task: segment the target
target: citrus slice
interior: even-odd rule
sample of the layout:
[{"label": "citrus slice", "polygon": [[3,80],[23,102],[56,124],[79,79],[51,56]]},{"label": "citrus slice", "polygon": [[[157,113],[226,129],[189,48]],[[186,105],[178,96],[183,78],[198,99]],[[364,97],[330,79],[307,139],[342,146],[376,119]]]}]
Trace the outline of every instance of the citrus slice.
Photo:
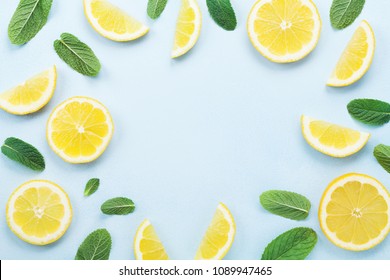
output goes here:
[{"label": "citrus slice", "polygon": [[321,26],[321,19],[315,4],[310,0],[259,0],[253,6],[248,17],[247,24],[247,29],[248,35],[254,47],[264,56],[271,61],[279,63],[288,63],[297,61],[308,55],[316,46],[320,36]]},{"label": "citrus slice", "polygon": [[195,258],[197,260],[219,260],[223,259],[228,252],[233,243],[235,235],[236,229],[235,223],[232,215],[229,210],[224,204],[220,203],[218,206],[210,225],[209,226],[197,251]]},{"label": "citrus slice", "polygon": [[134,240],[134,252],[136,260],[168,260],[168,256],[166,252],[162,243],[157,235],[155,230],[149,220],[144,220],[139,227],[136,233]]},{"label": "citrus slice", "polygon": [[56,86],[57,75],[55,65],[49,69],[29,79],[22,84],[1,94],[0,95],[0,108],[12,114],[19,115],[24,115],[36,112],[45,106],[53,96]]},{"label": "citrus slice", "polygon": [[38,245],[44,245],[52,243],[62,237],[70,225],[72,217],[72,208],[68,196],[61,187],[51,182],[43,180],[32,180],[21,185],[12,193],[7,203],[6,212],[7,222],[10,229],[21,239],[31,244]]},{"label": "citrus slice", "polygon": [[361,79],[368,70],[373,60],[375,49],[375,38],[374,33],[367,21],[363,21],[355,32],[352,38],[340,58],[330,78],[327,83],[328,86],[341,87],[350,85]]},{"label": "citrus slice", "polygon": [[177,21],[175,37],[174,42],[174,46],[171,54],[172,58],[176,58],[188,52],[196,43],[199,37],[201,28],[202,18],[200,9],[196,0],[182,0],[181,8],[179,14]]},{"label": "citrus slice", "polygon": [[323,121],[313,119],[303,115],[301,118],[301,127],[304,138],[314,149],[332,157],[346,157],[356,153],[364,147],[368,141],[370,134],[368,133],[361,132]]},{"label": "citrus slice", "polygon": [[47,125],[47,140],[52,150],[64,160],[71,163],[85,163],[90,162],[98,158],[104,151],[108,145],[112,137],[114,127],[112,119],[107,109],[98,101],[88,97],[74,97],[67,100],[56,107],[50,116]]},{"label": "citrus slice", "polygon": [[84,9],[86,17],[91,25],[98,33],[104,37],[114,41],[129,41],[137,39],[146,34],[149,30],[149,28],[140,22],[106,0],[84,0]]},{"label": "citrus slice", "polygon": [[390,197],[389,193],[383,185],[375,179],[369,176],[361,174],[346,174],[336,179],[329,184],[322,197],[319,209],[319,217],[320,225],[324,233],[331,242],[340,247],[348,250],[357,251],[367,250],[377,245],[386,237],[390,230]]}]

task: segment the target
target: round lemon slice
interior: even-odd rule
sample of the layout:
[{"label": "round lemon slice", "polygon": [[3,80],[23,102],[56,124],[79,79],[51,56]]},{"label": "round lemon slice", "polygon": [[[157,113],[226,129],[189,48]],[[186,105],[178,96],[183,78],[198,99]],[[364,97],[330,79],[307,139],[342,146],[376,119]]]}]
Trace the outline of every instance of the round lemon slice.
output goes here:
[{"label": "round lemon slice", "polygon": [[386,237],[390,230],[390,197],[389,193],[383,185],[375,179],[369,176],[361,174],[346,174],[336,179],[329,184],[322,197],[319,208],[319,217],[320,225],[324,233],[331,242],[340,247],[348,250],[357,251],[367,250],[379,244]]},{"label": "round lemon slice", "polygon": [[23,83],[1,94],[0,95],[0,108],[12,114],[19,115],[24,115],[36,112],[45,106],[49,102],[53,95],[56,87],[57,74],[55,65],[49,69],[29,79]]},{"label": "round lemon slice", "polygon": [[98,33],[104,37],[114,41],[129,41],[137,39],[145,35],[149,30],[149,28],[117,7],[105,0],[84,0],[84,9],[86,17],[91,25]]},{"label": "round lemon slice", "polygon": [[363,21],[355,32],[352,38],[340,58],[332,74],[327,83],[328,86],[338,87],[342,87],[350,85],[361,79],[368,70],[373,60],[375,49],[375,38],[373,30],[367,21]]},{"label": "round lemon slice", "polygon": [[356,153],[364,147],[369,140],[370,134],[368,133],[361,132],[323,121],[313,119],[303,115],[301,118],[301,127],[304,138],[314,149],[332,157],[346,157]]},{"label": "round lemon slice", "polygon": [[72,210],[69,198],[62,188],[51,182],[43,180],[33,180],[23,184],[12,193],[8,201],[6,211],[7,222],[10,229],[21,239],[31,244],[38,245],[44,245],[52,243],[62,237],[70,225],[72,217]]},{"label": "round lemon slice", "polygon": [[310,0],[259,0],[253,6],[248,17],[247,24],[247,29],[248,35],[254,47],[265,57],[273,62],[282,63],[288,63],[297,61],[308,55],[316,46],[320,36],[321,26],[321,19],[315,4]]},{"label": "round lemon slice", "polygon": [[168,260],[168,256],[161,241],[160,240],[154,228],[149,220],[144,220],[139,227],[136,233],[134,240],[134,252],[136,260]]},{"label": "round lemon slice", "polygon": [[176,58],[183,55],[193,48],[197,41],[200,35],[202,20],[201,12],[198,4],[196,0],[182,0],[181,8],[178,17],[176,26],[176,30],[173,49],[171,54],[172,58]]},{"label": "round lemon slice", "polygon": [[87,97],[74,97],[67,100],[56,107],[50,116],[47,125],[47,140],[52,150],[64,160],[70,163],[85,163],[90,162],[98,158],[106,149],[112,137],[114,128],[113,122],[110,114],[104,105],[94,99]]},{"label": "round lemon slice", "polygon": [[195,258],[197,260],[219,260],[223,259],[230,249],[233,243],[235,235],[236,230],[236,226],[232,215],[228,208],[221,202],[218,206],[210,225],[209,226],[197,251]]}]

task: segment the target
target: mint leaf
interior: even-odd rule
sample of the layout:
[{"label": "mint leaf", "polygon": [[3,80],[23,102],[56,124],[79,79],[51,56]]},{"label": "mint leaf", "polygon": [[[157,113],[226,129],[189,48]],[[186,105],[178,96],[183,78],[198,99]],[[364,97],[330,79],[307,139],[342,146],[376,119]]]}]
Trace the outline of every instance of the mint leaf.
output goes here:
[{"label": "mint leaf", "polygon": [[74,260],[108,260],[110,255],[112,241],[109,232],[105,229],[98,229],[87,236],[86,238],[79,247]]},{"label": "mint leaf", "polygon": [[377,146],[376,146],[374,150],[374,155],[380,165],[389,173],[390,173],[390,146],[386,146],[386,145],[381,144]]},{"label": "mint leaf", "polygon": [[12,44],[21,45],[26,43],[36,36],[36,35],[43,27],[46,24],[48,17],[52,4],[52,0],[21,0],[19,4],[12,17],[8,27],[8,35]]},{"label": "mint leaf", "polygon": [[355,99],[350,102],[347,106],[348,111],[351,116],[356,119],[366,124],[375,125],[382,125],[388,123],[390,120],[390,104],[379,100],[371,99]]},{"label": "mint leaf", "polygon": [[118,198],[113,198],[108,200],[104,203],[103,203],[101,207],[101,211],[105,214],[110,215],[126,215],[131,213],[135,211],[135,206],[133,201],[127,198],[121,197],[116,197]]},{"label": "mint leaf", "polygon": [[168,0],[149,0],[148,3],[147,9],[147,13],[151,19],[156,19],[161,15],[165,8]]},{"label": "mint leaf", "polygon": [[330,18],[332,26],[337,29],[343,29],[351,25],[360,14],[365,4],[365,0],[333,0],[330,12]]},{"label": "mint leaf", "polygon": [[57,52],[58,56],[72,68],[78,72],[84,75],[91,76],[96,76],[99,72],[101,68],[100,62],[90,47],[81,41],[73,35],[68,33],[62,33],[60,39],[55,41],[54,44],[55,51]]},{"label": "mint leaf", "polygon": [[309,213],[311,206],[310,201],[305,197],[299,194],[292,192],[285,191],[271,190],[272,191],[267,191],[261,194],[260,198],[260,202],[263,207],[268,211],[272,213],[289,219],[296,220],[301,220],[306,219]]},{"label": "mint leaf", "polygon": [[317,242],[317,235],[315,231],[309,228],[305,228],[301,227],[292,229],[280,235],[270,243],[268,245],[265,249],[261,259],[264,260],[304,260],[308,256],[315,246]]},{"label": "mint leaf", "polygon": [[2,153],[9,158],[20,163],[33,170],[38,171],[43,171],[45,168],[45,163],[44,159],[42,155],[36,148],[29,144],[17,138],[13,137],[6,139],[1,149]]},{"label": "mint leaf", "polygon": [[237,22],[235,13],[230,2],[230,0],[208,0],[206,1],[209,12],[214,21],[221,27],[226,30],[231,31],[235,29],[237,25]]},{"label": "mint leaf", "polygon": [[84,192],[84,196],[89,196],[96,192],[98,189],[100,184],[100,180],[97,178],[91,178],[87,183]]}]

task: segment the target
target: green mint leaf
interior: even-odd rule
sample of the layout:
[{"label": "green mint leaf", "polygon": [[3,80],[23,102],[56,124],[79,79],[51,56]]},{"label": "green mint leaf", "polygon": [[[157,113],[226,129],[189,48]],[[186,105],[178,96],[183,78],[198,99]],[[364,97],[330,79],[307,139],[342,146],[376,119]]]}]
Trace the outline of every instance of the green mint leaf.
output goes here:
[{"label": "green mint leaf", "polygon": [[360,14],[365,4],[365,0],[333,0],[330,12],[330,18],[332,26],[337,29],[343,29],[351,25]]},{"label": "green mint leaf", "polygon": [[12,17],[8,27],[8,35],[12,44],[21,45],[26,43],[36,36],[36,35],[43,27],[46,24],[48,17],[52,4],[52,0],[21,0],[19,4]]},{"label": "green mint leaf", "polygon": [[350,102],[347,106],[348,111],[351,116],[357,120],[362,122],[366,124],[375,125],[382,125],[388,123],[390,120],[390,104],[379,100],[371,99],[355,99]]},{"label": "green mint leaf", "polygon": [[317,242],[317,235],[315,231],[309,228],[305,228],[301,227],[292,229],[280,235],[271,242],[265,249],[261,259],[264,260],[304,260],[308,256],[315,246]]},{"label": "green mint leaf", "polygon": [[101,68],[100,62],[90,47],[81,41],[73,35],[68,33],[62,33],[60,39],[54,42],[54,46],[55,50],[60,58],[76,71],[84,75],[89,76],[96,76],[99,72]]},{"label": "green mint leaf", "polygon": [[101,207],[101,211],[105,214],[110,215],[126,215],[131,213],[135,211],[135,206],[133,201],[127,198],[121,197],[116,197],[118,198],[113,198],[108,200],[104,203],[103,203]]},{"label": "green mint leaf", "polygon": [[206,1],[209,12],[214,21],[221,27],[226,30],[231,31],[235,29],[237,25],[237,22],[235,13],[230,2],[230,0],[208,0]]},{"label": "green mint leaf", "polygon": [[84,192],[84,196],[89,196],[96,192],[98,189],[100,184],[100,180],[97,178],[91,178],[87,183]]},{"label": "green mint leaf", "polygon": [[272,213],[289,219],[296,220],[302,220],[306,219],[309,213],[311,206],[310,201],[305,197],[299,194],[292,192],[285,191],[271,190],[272,191],[267,191],[261,194],[260,198],[260,202],[263,207],[268,211]]},{"label": "green mint leaf", "polygon": [[147,13],[151,19],[156,19],[161,15],[165,8],[168,0],[149,0],[148,2],[147,9]]},{"label": "green mint leaf", "polygon": [[6,139],[1,149],[2,153],[9,158],[20,163],[33,170],[38,171],[43,171],[45,168],[45,163],[44,158],[40,152],[36,148],[29,144],[17,138],[13,137]]},{"label": "green mint leaf", "polygon": [[381,144],[377,146],[376,146],[374,150],[374,155],[380,165],[389,173],[390,173],[390,146],[386,146],[386,145]]},{"label": "green mint leaf", "polygon": [[89,234],[79,247],[74,260],[108,260],[110,255],[111,248],[112,242],[111,237],[109,233],[106,229],[99,229]]}]

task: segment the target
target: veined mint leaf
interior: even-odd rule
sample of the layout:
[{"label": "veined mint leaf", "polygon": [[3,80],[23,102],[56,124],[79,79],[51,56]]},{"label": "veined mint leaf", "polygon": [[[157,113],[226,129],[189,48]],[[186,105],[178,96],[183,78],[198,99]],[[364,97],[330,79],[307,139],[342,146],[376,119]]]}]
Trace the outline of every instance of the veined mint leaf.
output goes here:
[{"label": "veined mint leaf", "polygon": [[147,9],[147,13],[151,19],[156,19],[161,15],[165,8],[168,0],[149,0],[148,3]]},{"label": "veined mint leaf", "polygon": [[98,189],[100,184],[100,180],[97,178],[91,178],[87,183],[84,192],[84,196],[89,196],[96,192]]},{"label": "veined mint leaf", "polygon": [[108,260],[110,255],[112,241],[109,232],[105,229],[98,229],[87,236],[86,238],[79,247],[76,255],[74,260]]},{"label": "veined mint leaf", "polygon": [[261,259],[264,260],[304,260],[308,256],[315,246],[317,242],[317,235],[315,231],[309,228],[305,228],[301,227],[292,229],[280,235],[270,243],[266,247]]},{"label": "veined mint leaf", "polygon": [[206,1],[208,8],[209,12],[214,21],[221,27],[226,30],[231,31],[235,29],[237,25],[237,21],[235,13],[230,2],[230,0],[208,0]]},{"label": "veined mint leaf", "polygon": [[333,0],[330,12],[330,19],[333,27],[337,29],[343,29],[347,27],[354,22],[356,18],[360,15],[365,3],[365,0]]},{"label": "veined mint leaf", "polygon": [[374,155],[380,165],[389,173],[390,173],[390,146],[386,146],[386,145],[381,144],[377,146],[376,146],[374,150]]},{"label": "veined mint leaf", "polygon": [[292,192],[285,191],[271,190],[272,191],[267,191],[261,194],[260,198],[260,202],[263,207],[268,211],[272,213],[289,219],[296,220],[301,220],[306,219],[309,213],[311,206],[310,201],[305,197],[299,194]]},{"label": "veined mint leaf", "polygon": [[36,35],[43,27],[46,23],[51,9],[52,4],[52,0],[21,0],[17,8],[12,17],[8,27],[8,35],[12,44],[21,45],[26,43],[36,36]]},{"label": "veined mint leaf", "polygon": [[110,215],[126,215],[131,213],[135,211],[135,206],[133,201],[127,198],[123,197],[116,197],[118,198],[113,198],[108,200],[104,203],[103,203],[101,207],[101,211],[105,214]]},{"label": "veined mint leaf", "polygon": [[67,33],[62,33],[60,39],[54,42],[54,47],[59,57],[65,62],[72,68],[78,72],[84,75],[91,76],[96,76],[99,72],[101,68],[101,65],[99,60],[89,46],[79,40],[78,38],[71,34]]},{"label": "veined mint leaf", "polygon": [[366,124],[375,125],[382,125],[388,123],[390,120],[390,104],[379,100],[371,99],[355,99],[350,102],[347,106],[348,111],[351,116],[356,119]]},{"label": "veined mint leaf", "polygon": [[6,139],[1,149],[2,153],[9,158],[20,163],[33,170],[38,171],[43,171],[45,168],[45,163],[44,158],[40,152],[36,148],[29,144],[17,138],[13,137]]}]

